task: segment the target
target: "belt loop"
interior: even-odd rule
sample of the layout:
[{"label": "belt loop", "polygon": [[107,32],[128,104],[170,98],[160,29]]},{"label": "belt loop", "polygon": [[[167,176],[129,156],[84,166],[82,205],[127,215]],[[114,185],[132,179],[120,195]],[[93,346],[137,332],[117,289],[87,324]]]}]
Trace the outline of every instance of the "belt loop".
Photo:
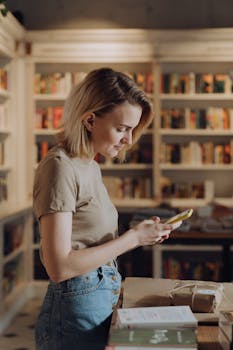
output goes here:
[{"label": "belt loop", "polygon": [[113,259],[113,263],[116,268],[117,270],[118,268],[118,264],[116,259]]},{"label": "belt loop", "polygon": [[103,276],[103,269],[101,265],[97,270],[99,276]]}]

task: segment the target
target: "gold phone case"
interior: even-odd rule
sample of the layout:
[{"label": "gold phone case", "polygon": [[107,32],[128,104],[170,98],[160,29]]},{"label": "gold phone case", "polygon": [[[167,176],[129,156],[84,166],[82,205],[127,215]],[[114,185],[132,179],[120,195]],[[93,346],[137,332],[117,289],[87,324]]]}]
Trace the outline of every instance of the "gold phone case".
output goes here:
[{"label": "gold phone case", "polygon": [[190,209],[186,210],[172,217],[165,221],[166,224],[171,224],[176,223],[176,222],[185,220],[191,216],[193,212],[193,209]]}]

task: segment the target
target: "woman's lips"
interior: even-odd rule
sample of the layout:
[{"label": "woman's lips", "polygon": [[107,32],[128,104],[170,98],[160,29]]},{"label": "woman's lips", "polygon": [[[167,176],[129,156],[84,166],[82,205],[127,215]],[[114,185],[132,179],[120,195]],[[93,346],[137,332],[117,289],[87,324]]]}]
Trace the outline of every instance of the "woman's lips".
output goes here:
[{"label": "woman's lips", "polygon": [[122,149],[122,146],[115,146],[114,148],[118,150],[118,151]]}]

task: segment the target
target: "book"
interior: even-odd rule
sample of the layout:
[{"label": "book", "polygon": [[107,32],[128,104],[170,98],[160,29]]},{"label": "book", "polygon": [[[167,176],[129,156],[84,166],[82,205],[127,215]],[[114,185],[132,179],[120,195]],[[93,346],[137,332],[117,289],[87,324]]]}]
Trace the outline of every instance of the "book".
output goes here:
[{"label": "book", "polygon": [[197,320],[191,310],[190,306],[161,306],[157,307],[145,307],[127,308],[117,309],[117,323],[120,328],[127,328],[141,327],[145,328],[150,327],[159,328],[164,327],[167,329],[171,328],[184,327],[190,327],[192,328],[197,327]]},{"label": "book", "polygon": [[208,74],[208,73],[206,74],[196,74],[196,93],[213,93],[213,82],[214,84],[213,78],[213,74]]},{"label": "book", "polygon": [[233,310],[226,311],[220,310],[219,315],[219,324],[218,322],[219,327],[229,340],[231,343],[233,340]]},{"label": "book", "polygon": [[157,350],[160,349],[184,349],[186,350],[197,349],[197,342],[196,329],[191,328],[181,329],[166,329],[146,328],[125,329],[113,328],[111,331],[108,342],[108,346],[112,349],[122,349],[126,348],[127,350],[132,347],[135,347],[141,349],[142,347],[147,349],[152,348]]},{"label": "book", "polygon": [[227,76],[228,78],[227,74],[215,74],[214,77],[214,93],[224,93],[226,89],[225,90],[225,86],[227,81]]}]

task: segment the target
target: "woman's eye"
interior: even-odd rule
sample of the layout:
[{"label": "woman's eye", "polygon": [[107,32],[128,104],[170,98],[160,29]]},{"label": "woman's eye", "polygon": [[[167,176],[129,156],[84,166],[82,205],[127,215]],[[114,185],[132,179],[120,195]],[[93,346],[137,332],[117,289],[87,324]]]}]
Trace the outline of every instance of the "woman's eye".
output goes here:
[{"label": "woman's eye", "polygon": [[117,128],[117,131],[120,132],[125,132],[126,130],[122,128]]}]

